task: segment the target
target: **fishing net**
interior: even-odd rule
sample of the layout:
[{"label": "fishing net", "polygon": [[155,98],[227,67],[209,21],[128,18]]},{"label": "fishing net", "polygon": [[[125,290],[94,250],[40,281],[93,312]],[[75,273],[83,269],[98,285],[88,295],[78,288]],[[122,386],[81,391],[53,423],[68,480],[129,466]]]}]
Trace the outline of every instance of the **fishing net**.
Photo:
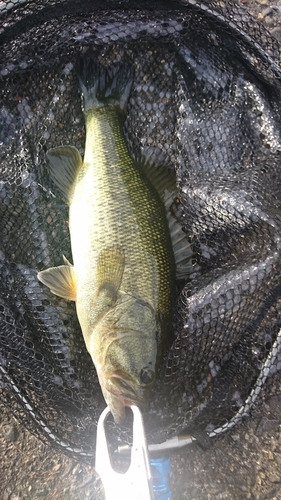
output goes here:
[{"label": "fishing net", "polygon": [[[97,419],[105,405],[93,365],[84,345],[74,304],[54,296],[37,279],[37,271],[62,264],[62,254],[71,260],[67,205],[47,174],[46,150],[64,144],[75,145],[83,155],[85,132],[78,85],[77,63],[79,55],[87,53],[107,65],[120,60],[135,64],[135,77],[127,112],[125,131],[130,149],[151,152],[167,167],[176,170],[179,197],[172,209],[190,239],[193,252],[193,269],[187,281],[178,284],[173,324],[167,348],[161,360],[157,381],[143,412],[149,442],[159,442],[184,431],[193,434],[204,446],[214,436],[230,428],[263,399],[268,384],[280,371],[281,283],[280,104],[280,50],[276,41],[243,10],[228,1],[169,0],[152,2],[139,0],[101,1],[11,1],[0,2],[1,84],[0,122],[0,226],[1,230],[0,249],[0,396],[15,416],[42,439],[51,440],[67,452],[88,458],[94,455]],[[109,438],[113,448],[130,440],[130,417],[122,427],[108,422]]]}]

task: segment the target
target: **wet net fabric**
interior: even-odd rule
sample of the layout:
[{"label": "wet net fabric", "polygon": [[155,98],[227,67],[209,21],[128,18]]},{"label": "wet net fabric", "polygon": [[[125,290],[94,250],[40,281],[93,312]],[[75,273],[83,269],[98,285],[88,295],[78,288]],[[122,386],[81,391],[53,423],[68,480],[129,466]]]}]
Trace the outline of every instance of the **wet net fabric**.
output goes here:
[{"label": "wet net fabric", "polygon": [[[105,405],[93,365],[85,347],[73,304],[54,296],[37,281],[37,271],[62,264],[62,254],[71,260],[67,205],[47,175],[46,150],[64,144],[75,145],[83,155],[85,132],[77,79],[77,63],[79,55],[87,53],[107,65],[120,60],[135,63],[135,77],[128,107],[125,130],[130,150],[141,149],[156,156],[165,166],[176,171],[179,196],[173,210],[189,237],[193,250],[193,270],[188,280],[178,286],[173,325],[168,345],[160,365],[157,381],[143,413],[149,442],[158,442],[187,429],[204,444],[211,437],[236,424],[257,402],[261,403],[269,381],[280,372],[281,286],[280,234],[281,224],[280,51],[277,43],[242,10],[228,2],[197,2],[193,0],[156,2],[134,1],[31,2],[9,1],[0,3],[1,85],[0,121],[0,398],[22,422],[41,437],[62,446],[66,451],[87,457],[94,454],[97,419]],[[113,448],[130,439],[130,421],[118,427],[109,421],[109,433]]]}]

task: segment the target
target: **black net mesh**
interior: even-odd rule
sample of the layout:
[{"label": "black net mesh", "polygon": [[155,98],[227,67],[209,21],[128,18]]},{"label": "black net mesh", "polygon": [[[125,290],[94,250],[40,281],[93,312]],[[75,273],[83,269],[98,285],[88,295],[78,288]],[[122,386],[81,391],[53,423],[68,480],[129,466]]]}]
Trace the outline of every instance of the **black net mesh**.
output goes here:
[{"label": "black net mesh", "polygon": [[[235,424],[259,400],[268,381],[281,368],[280,337],[281,284],[280,235],[281,222],[280,165],[280,48],[263,28],[250,20],[246,12],[228,1],[138,1],[15,1],[0,3],[1,85],[0,122],[0,221],[1,227],[0,348],[1,398],[21,421],[40,436],[60,445],[67,451],[88,457],[94,455],[96,422],[105,405],[93,365],[85,347],[73,304],[51,294],[36,278],[38,270],[61,264],[62,254],[71,259],[67,206],[47,175],[46,150],[64,144],[73,144],[83,153],[85,134],[77,78],[78,56],[86,52],[106,64],[121,60],[134,63],[136,71],[125,126],[130,147],[150,150],[176,171],[179,191],[179,201],[175,212],[189,236],[194,250],[194,268],[188,282],[179,287],[169,346],[161,362],[156,384],[143,414],[149,442],[158,442],[188,429],[202,442]],[[110,421],[109,430],[113,447],[130,439],[130,423],[117,427]]]}]

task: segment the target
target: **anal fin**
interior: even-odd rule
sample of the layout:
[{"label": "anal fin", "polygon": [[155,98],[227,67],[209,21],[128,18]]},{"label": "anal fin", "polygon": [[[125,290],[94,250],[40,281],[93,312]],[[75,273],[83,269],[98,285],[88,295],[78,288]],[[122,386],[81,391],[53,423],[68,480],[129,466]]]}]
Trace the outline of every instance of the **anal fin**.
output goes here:
[{"label": "anal fin", "polygon": [[73,146],[60,146],[52,149],[47,152],[47,159],[49,166],[49,170],[51,178],[60,190],[64,196],[66,200],[68,200],[70,191],[79,170],[82,165],[82,159],[80,154],[78,150]]}]

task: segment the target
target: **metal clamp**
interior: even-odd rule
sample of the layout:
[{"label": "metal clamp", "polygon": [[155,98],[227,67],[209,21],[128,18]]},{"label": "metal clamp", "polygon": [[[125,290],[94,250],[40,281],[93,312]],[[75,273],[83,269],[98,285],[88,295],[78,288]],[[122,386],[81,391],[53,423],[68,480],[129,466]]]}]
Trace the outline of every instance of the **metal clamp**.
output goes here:
[{"label": "metal clamp", "polygon": [[133,442],[131,450],[131,461],[128,470],[123,474],[117,473],[112,467],[109,454],[105,430],[105,425],[106,419],[110,412],[109,406],[104,410],[99,419],[97,429],[96,458],[95,468],[100,477],[104,487],[106,500],[115,500],[120,497],[123,500],[154,500],[152,484],[152,477],[145,433],[141,412],[137,406],[134,405],[130,406],[133,413]]}]

